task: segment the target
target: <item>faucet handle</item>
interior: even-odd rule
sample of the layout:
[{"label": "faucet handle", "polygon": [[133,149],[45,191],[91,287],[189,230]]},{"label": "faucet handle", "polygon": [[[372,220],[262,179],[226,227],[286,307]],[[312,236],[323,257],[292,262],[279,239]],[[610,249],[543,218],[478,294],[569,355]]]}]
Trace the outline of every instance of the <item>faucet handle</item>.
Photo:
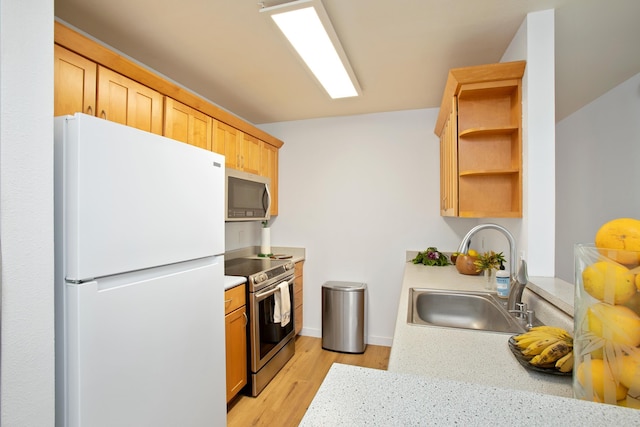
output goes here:
[{"label": "faucet handle", "polygon": [[526,326],[527,330],[531,329],[533,326],[533,325],[535,318],[535,314],[534,310],[527,310],[526,313],[527,322]]},{"label": "faucet handle", "polygon": [[528,310],[527,309],[527,304],[522,302],[518,302],[520,303],[516,303],[516,317],[521,318],[525,318],[527,314]]}]

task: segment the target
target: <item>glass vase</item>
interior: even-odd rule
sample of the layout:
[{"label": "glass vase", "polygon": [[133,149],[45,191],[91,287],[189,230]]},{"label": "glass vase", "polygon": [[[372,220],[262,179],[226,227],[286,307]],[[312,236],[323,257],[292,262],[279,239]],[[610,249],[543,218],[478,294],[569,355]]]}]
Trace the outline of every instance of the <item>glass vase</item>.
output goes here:
[{"label": "glass vase", "polygon": [[484,270],[484,276],[486,281],[485,284],[485,289],[491,291],[495,291],[496,289],[495,276],[495,270],[491,268]]},{"label": "glass vase", "polygon": [[640,285],[639,266],[640,252],[620,251],[596,248],[592,245],[576,245],[574,250],[575,266],[574,343],[573,394],[579,399],[640,409],[640,293],[638,289]]}]

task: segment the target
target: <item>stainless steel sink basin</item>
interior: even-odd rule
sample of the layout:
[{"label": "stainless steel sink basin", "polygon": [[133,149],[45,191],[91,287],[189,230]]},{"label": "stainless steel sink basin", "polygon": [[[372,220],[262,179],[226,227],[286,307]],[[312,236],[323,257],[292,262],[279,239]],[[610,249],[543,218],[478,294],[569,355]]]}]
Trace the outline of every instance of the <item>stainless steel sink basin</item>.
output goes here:
[{"label": "stainless steel sink basin", "polygon": [[500,299],[488,292],[459,291],[453,291],[429,289],[411,288],[409,294],[408,323],[414,324],[487,331],[510,333],[521,333],[527,330],[522,323],[507,311]]}]

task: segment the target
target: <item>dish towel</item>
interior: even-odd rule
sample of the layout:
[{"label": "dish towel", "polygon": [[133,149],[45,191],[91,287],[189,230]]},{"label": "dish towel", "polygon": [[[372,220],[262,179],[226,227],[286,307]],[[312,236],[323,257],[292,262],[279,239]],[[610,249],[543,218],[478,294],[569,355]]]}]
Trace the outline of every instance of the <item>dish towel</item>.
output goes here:
[{"label": "dish towel", "polygon": [[291,307],[290,300],[289,285],[286,281],[278,284],[278,291],[274,295],[275,299],[274,314],[274,323],[281,323],[281,327],[286,326],[290,321],[290,311]]}]

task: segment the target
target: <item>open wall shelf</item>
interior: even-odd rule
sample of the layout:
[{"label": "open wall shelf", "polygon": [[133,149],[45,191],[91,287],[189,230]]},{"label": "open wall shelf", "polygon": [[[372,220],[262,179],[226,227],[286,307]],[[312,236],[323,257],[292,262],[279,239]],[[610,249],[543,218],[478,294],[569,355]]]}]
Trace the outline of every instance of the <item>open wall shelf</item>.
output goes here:
[{"label": "open wall shelf", "polygon": [[[441,140],[441,182],[448,182],[440,187],[447,190],[447,194],[441,194],[441,215],[468,217],[522,217],[522,127],[521,82],[525,66],[524,60],[516,62],[493,64],[450,70],[435,131]],[[455,154],[455,162],[451,157]]]}]

